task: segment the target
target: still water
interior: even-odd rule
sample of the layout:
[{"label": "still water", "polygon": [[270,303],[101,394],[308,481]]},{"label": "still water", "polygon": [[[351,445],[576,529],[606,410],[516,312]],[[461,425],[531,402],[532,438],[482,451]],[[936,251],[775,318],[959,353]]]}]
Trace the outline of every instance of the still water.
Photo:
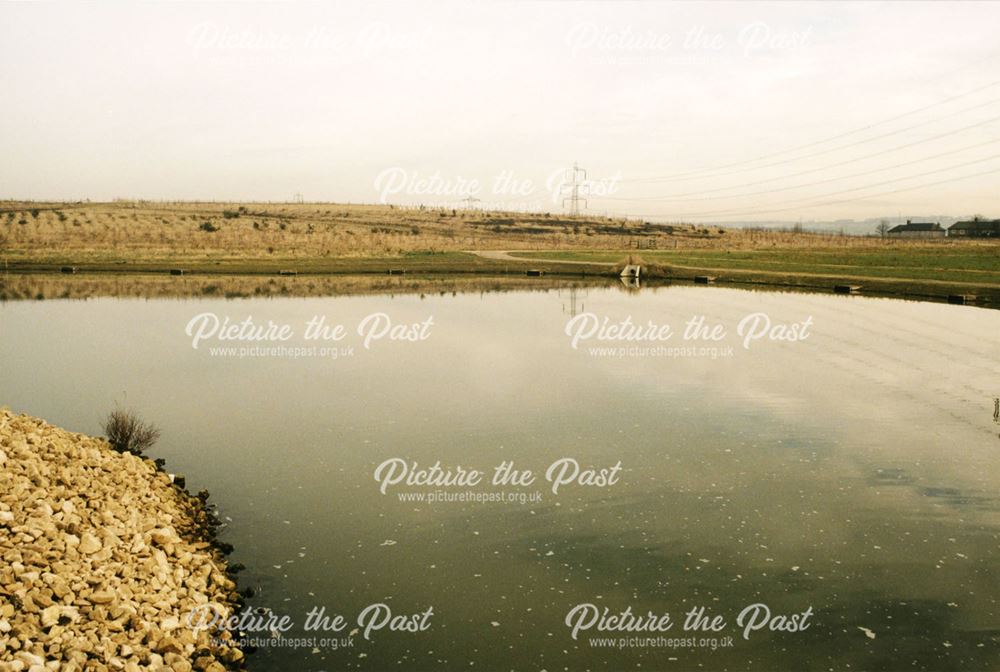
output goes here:
[{"label": "still water", "polygon": [[[99,421],[116,403],[135,408],[164,431],[153,453],[186,477],[190,491],[207,488],[227,525],[222,536],[236,547],[230,560],[247,565],[240,581],[258,592],[250,603],[291,617],[297,626],[285,638],[325,636],[339,646],[269,646],[250,657],[252,670],[991,670],[1000,669],[1000,425],[994,415],[994,398],[1000,395],[1000,311],[855,297],[762,293],[716,288],[670,287],[636,292],[610,288],[529,292],[262,299],[113,299],[0,303],[0,402],[75,431],[100,434]],[[294,335],[285,345],[305,347],[304,327],[314,316],[346,329],[336,357],[213,353],[211,338],[194,347],[185,327],[204,312],[222,319],[291,325]],[[674,336],[660,346],[697,346],[679,353],[649,343],[581,341],[574,349],[565,328],[574,313],[674,328]],[[565,617],[581,603],[636,614],[670,614],[674,624],[666,633],[571,631]],[[480,470],[486,477],[473,486],[378,485],[377,466],[395,457],[421,468]],[[793,342],[758,339],[745,348],[736,326],[751,313],[765,313],[773,325],[812,322],[807,337]],[[355,629],[359,612],[378,602],[408,618],[434,610],[421,632]],[[421,341],[374,339],[366,350],[356,327],[375,312],[411,328],[432,319]],[[766,603],[773,617],[811,614],[799,632],[755,630],[746,639],[737,615],[754,603]],[[553,492],[545,470],[563,457],[575,459],[582,470],[620,469],[605,485],[570,483]],[[315,607],[344,616],[348,626],[337,635],[302,631],[306,614]],[[696,315],[726,330],[718,342],[684,343],[683,324]],[[726,623],[720,632],[684,632],[684,615],[698,606]],[[531,485],[491,484],[494,468],[505,462],[537,476]],[[506,501],[452,501],[463,493]]]}]

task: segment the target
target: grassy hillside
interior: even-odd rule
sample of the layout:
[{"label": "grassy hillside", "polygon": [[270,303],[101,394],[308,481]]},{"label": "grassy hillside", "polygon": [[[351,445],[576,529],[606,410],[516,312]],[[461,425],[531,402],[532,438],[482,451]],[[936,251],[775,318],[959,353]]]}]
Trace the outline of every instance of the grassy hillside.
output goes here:
[{"label": "grassy hillside", "polygon": [[[721,281],[830,289],[835,282],[864,285],[866,290],[918,296],[976,295],[986,301],[1000,300],[1000,241],[950,240],[915,241],[783,231],[733,230],[685,224],[665,224],[601,217],[328,204],[152,202],[81,203],[24,203],[0,201],[0,272],[57,272],[67,265],[83,271],[123,273],[164,273],[168,268],[203,274],[277,275],[283,271],[314,275],[402,272],[414,274],[470,273],[482,276],[523,275],[528,268],[561,275],[615,275],[615,267],[631,257],[647,267],[647,277],[690,281],[698,274],[718,275]],[[25,288],[7,287],[12,295],[33,295]],[[475,252],[512,251],[510,255],[479,256]]]},{"label": "grassy hillside", "polygon": [[592,249],[647,244],[651,241],[682,240],[684,245],[705,244],[722,235],[718,229],[660,225],[600,217],[572,218],[560,215],[487,212],[474,210],[402,209],[391,206],[308,204],[136,203],[36,204],[0,202],[0,249],[12,261],[136,262],[169,259],[280,259],[393,258],[415,253],[436,253],[476,249]]}]

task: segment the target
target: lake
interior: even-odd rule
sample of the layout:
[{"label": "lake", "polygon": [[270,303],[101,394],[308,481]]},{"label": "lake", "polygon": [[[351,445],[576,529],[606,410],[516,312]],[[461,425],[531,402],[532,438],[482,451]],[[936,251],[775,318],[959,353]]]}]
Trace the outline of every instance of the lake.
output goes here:
[{"label": "lake", "polygon": [[[912,670],[1000,670],[1000,427],[993,409],[1000,392],[1000,311],[883,299],[674,286],[636,291],[613,287],[521,291],[288,298],[119,299],[0,302],[0,402],[74,431],[101,435],[100,421],[116,404],[134,408],[163,430],[151,456],[166,458],[168,471],[186,475],[189,491],[207,488],[226,526],[221,537],[236,546],[230,561],[246,565],[239,584],[257,591],[249,604],[293,620],[284,644],[264,647],[250,657],[251,670]],[[321,607],[348,623],[323,646],[302,645],[307,613]],[[595,616],[607,614],[671,615],[670,629],[623,631]],[[270,323],[291,328],[288,341],[217,340],[226,317],[247,335]],[[686,613],[696,611],[725,623],[717,631],[683,630]],[[701,336],[719,324],[718,340],[684,339],[684,325],[701,316]],[[343,326],[341,341],[305,339],[310,320],[315,331]],[[765,314],[771,329],[743,344],[757,317]],[[617,327],[638,340],[597,339]]]}]

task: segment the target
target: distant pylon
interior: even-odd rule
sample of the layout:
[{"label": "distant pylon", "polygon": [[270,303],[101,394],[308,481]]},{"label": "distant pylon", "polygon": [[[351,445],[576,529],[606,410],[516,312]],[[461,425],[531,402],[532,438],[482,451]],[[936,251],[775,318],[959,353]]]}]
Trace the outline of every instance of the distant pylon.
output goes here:
[{"label": "distant pylon", "polygon": [[462,200],[465,205],[465,209],[474,209],[474,204],[480,202],[481,199],[475,197],[469,196]]},{"label": "distant pylon", "polygon": [[[581,200],[586,208],[587,199],[580,197],[580,190],[587,178],[587,172],[575,162],[572,169],[568,170],[569,184],[565,183],[560,186],[561,190],[569,195],[563,198],[562,204],[565,208],[567,200],[570,204],[569,209],[571,215],[579,215]],[[582,174],[582,180],[579,178]]]},{"label": "distant pylon", "polygon": [[294,202],[297,203],[304,203],[304,197],[302,193],[298,192],[294,194]]}]

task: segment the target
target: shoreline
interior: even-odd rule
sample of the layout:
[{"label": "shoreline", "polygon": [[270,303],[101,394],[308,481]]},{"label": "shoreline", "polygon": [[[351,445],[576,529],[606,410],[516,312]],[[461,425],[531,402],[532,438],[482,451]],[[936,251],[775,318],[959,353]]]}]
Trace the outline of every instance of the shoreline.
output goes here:
[{"label": "shoreline", "polygon": [[[616,267],[593,265],[570,265],[559,262],[519,259],[517,265],[501,270],[465,270],[446,267],[410,269],[401,264],[395,271],[362,269],[329,271],[307,271],[286,274],[264,269],[252,272],[211,269],[185,270],[184,274],[174,274],[167,268],[115,268],[75,266],[72,272],[60,272],[59,267],[41,266],[0,273],[0,302],[8,301],[131,295],[121,281],[154,284],[157,296],[246,298],[261,296],[325,296],[352,293],[350,286],[362,293],[460,291],[463,285],[468,289],[550,289],[575,283],[621,285]],[[837,287],[847,287],[850,295],[964,304],[995,309],[1000,308],[1000,288],[994,285],[956,281],[869,277],[846,274],[816,274],[744,269],[673,267],[654,263],[645,266],[639,286],[654,287],[697,285],[814,293],[841,293]]]},{"label": "shoreline", "polygon": [[233,640],[231,633],[191,629],[185,619],[192,608],[206,604],[230,614],[242,602],[225,555],[225,545],[215,541],[216,519],[206,505],[207,493],[189,494],[182,487],[183,480],[161,471],[156,460],[115,452],[105,440],[63,430],[37,418],[0,408],[0,553],[5,565],[0,571],[0,672],[39,670],[55,660],[63,672],[85,669],[96,661],[110,669],[220,672],[245,669],[245,654],[236,646],[222,644]]}]

